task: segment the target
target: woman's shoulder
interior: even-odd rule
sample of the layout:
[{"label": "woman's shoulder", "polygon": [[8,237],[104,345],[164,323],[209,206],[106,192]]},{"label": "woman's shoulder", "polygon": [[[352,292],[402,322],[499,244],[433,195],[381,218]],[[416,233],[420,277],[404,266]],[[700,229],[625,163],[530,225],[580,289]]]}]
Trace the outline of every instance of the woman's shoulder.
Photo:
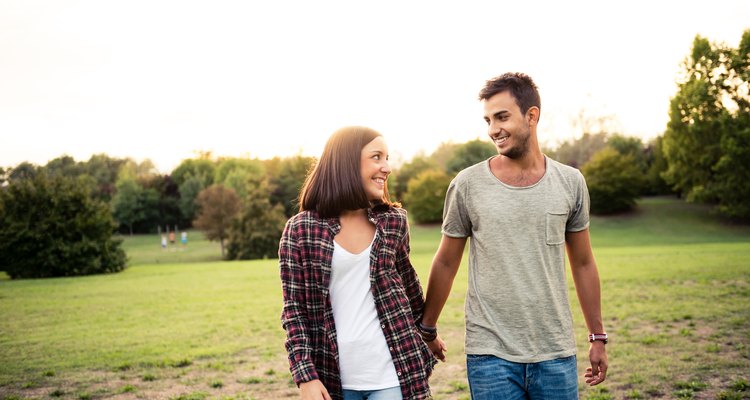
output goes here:
[{"label": "woman's shoulder", "polygon": [[309,210],[305,210],[300,212],[289,219],[286,226],[293,228],[301,228],[308,227],[312,225],[317,225],[325,223],[325,219],[321,218],[316,211]]},{"label": "woman's shoulder", "polygon": [[401,220],[407,220],[407,211],[398,204],[393,204],[391,205],[383,205],[375,207],[375,212],[379,213],[383,217],[396,219]]}]

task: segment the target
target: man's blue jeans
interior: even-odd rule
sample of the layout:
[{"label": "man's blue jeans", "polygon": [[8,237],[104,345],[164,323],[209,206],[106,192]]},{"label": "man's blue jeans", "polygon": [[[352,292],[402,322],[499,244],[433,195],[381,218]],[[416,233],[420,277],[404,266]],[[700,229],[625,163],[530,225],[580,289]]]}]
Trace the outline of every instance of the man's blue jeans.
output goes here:
[{"label": "man's blue jeans", "polygon": [[577,364],[575,355],[569,357],[529,364],[512,362],[490,355],[467,355],[467,371],[472,400],[486,400],[545,399],[578,400],[578,393]]}]

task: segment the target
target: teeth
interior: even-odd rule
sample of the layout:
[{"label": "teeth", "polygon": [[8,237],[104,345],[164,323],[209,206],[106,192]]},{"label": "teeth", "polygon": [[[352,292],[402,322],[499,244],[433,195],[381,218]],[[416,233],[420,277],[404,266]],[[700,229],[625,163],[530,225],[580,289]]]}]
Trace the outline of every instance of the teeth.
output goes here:
[{"label": "teeth", "polygon": [[494,140],[495,144],[499,144],[497,145],[504,143],[508,138],[508,136],[505,136],[497,138]]}]

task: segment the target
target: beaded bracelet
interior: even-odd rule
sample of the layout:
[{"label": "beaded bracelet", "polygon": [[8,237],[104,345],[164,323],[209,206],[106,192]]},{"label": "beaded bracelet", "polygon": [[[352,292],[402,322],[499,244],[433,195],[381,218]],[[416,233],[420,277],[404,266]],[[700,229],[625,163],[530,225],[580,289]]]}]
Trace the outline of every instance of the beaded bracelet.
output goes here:
[{"label": "beaded bracelet", "polygon": [[420,322],[418,325],[418,329],[422,337],[423,341],[427,342],[431,342],[436,339],[437,335],[437,327],[429,327],[424,325]]}]

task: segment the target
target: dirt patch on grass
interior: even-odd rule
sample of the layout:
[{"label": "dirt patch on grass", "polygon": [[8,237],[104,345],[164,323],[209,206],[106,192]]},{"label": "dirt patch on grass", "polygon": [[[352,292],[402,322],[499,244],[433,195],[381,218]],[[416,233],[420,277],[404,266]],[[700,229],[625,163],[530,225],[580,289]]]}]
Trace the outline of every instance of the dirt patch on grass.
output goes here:
[{"label": "dirt patch on grass", "polygon": [[[92,371],[82,370],[54,376],[39,378],[32,384],[25,382],[14,382],[0,388],[0,400],[7,398],[30,399],[91,399],[134,400],[138,399],[169,400],[194,400],[211,399],[234,400],[269,399],[297,399],[300,392],[291,379],[286,359],[268,359],[258,355],[252,349],[231,356],[185,361],[183,366],[166,365],[158,366],[147,365],[128,366],[107,371],[99,370]],[[436,368],[431,379],[433,393],[436,399],[456,400],[468,399],[465,366],[457,363],[440,363]],[[460,357],[463,362],[463,355],[451,354],[452,358]]]}]

